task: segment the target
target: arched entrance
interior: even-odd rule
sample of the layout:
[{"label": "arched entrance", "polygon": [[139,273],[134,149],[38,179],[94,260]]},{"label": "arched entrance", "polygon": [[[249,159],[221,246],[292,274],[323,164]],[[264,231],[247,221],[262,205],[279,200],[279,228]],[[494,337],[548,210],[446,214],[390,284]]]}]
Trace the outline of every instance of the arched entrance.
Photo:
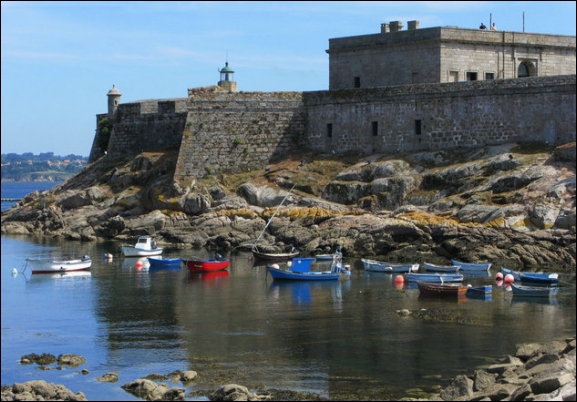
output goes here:
[{"label": "arched entrance", "polygon": [[517,77],[520,78],[534,76],[536,76],[536,68],[533,62],[525,60],[526,61],[521,61],[521,62],[518,67]]}]

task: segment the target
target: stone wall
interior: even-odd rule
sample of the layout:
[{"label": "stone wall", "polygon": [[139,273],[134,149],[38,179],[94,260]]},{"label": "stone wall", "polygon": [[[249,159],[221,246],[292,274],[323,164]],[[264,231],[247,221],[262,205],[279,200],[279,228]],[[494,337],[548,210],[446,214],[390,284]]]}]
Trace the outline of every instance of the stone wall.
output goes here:
[{"label": "stone wall", "polygon": [[[486,145],[520,141],[531,141],[548,142],[553,145],[575,141],[576,112],[575,75],[540,78],[530,78],[437,84],[427,84],[377,88],[306,93],[306,101],[308,113],[307,140],[310,149],[320,152],[341,152],[353,150],[367,153],[408,152],[463,147],[481,147]],[[328,124],[332,129],[332,137],[328,132]],[[420,135],[417,127],[420,123]]]},{"label": "stone wall", "polygon": [[[113,128],[107,149],[111,157],[124,157],[146,151],[179,150],[179,156],[175,174],[176,178],[194,177],[221,172],[236,172],[263,168],[272,161],[302,152],[335,153],[357,150],[366,154],[434,150],[461,147],[479,147],[517,141],[548,142],[551,146],[575,141],[576,113],[576,75],[436,84],[426,84],[332,91],[304,92],[223,92],[210,88],[190,89],[188,98],[158,101],[145,101],[119,105],[113,119]],[[104,151],[93,145],[91,162],[101,156]],[[93,143],[97,145],[98,129]]]},{"label": "stone wall", "polygon": [[[187,110],[187,98],[166,100],[147,100],[119,105],[112,120],[112,130],[106,151],[111,158],[118,158],[133,155],[145,151],[159,151],[179,148],[185,125]],[[98,140],[102,133],[97,129],[89,161],[89,163],[101,156],[104,151],[97,146]],[[97,116],[97,122],[108,115],[101,114]]]},{"label": "stone wall", "polygon": [[215,172],[237,172],[249,169],[262,168],[273,159],[287,156],[294,152],[298,152],[305,134],[306,126],[306,111],[302,102],[303,92],[246,92],[232,93],[201,90],[197,91],[190,90],[186,127],[182,138],[175,176],[179,178],[201,176]]}]

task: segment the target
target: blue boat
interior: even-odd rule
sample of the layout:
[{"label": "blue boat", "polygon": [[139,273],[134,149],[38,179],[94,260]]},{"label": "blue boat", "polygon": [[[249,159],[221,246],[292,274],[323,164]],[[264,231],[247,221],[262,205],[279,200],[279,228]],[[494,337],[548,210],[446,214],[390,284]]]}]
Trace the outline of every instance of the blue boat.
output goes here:
[{"label": "blue boat", "polygon": [[520,279],[522,283],[526,283],[538,285],[554,285],[558,283],[558,273],[526,273],[520,272]]},{"label": "blue boat", "polygon": [[151,266],[157,267],[166,266],[171,266],[180,265],[182,261],[182,258],[152,257],[147,257],[148,260]]},{"label": "blue boat", "polygon": [[554,285],[558,283],[558,273],[530,272],[521,272],[501,267],[501,272],[505,275],[509,274],[512,275],[514,280],[526,283],[537,285]]},{"label": "blue boat", "polygon": [[274,280],[295,280],[308,281],[331,280],[338,280],[342,274],[350,275],[350,271],[342,267],[342,260],[339,255],[337,255],[329,271],[310,271],[311,265],[315,258],[310,258],[298,257],[293,259],[289,265],[287,262],[288,269],[281,269],[277,263],[267,266],[267,272],[270,273]]},{"label": "blue boat", "polygon": [[439,283],[458,282],[462,282],[464,278],[463,274],[451,273],[405,273],[403,275],[406,281],[411,282],[426,282]]},{"label": "blue boat", "polygon": [[558,293],[559,289],[558,287],[534,287],[514,284],[511,284],[512,291],[514,296],[529,297],[554,297]]},{"label": "blue boat", "polygon": [[491,268],[491,263],[470,263],[462,262],[452,259],[451,261],[454,266],[460,266],[460,271],[487,271]]},{"label": "blue boat", "polygon": [[487,285],[475,287],[468,285],[466,295],[468,297],[491,297],[492,295],[492,285]]}]

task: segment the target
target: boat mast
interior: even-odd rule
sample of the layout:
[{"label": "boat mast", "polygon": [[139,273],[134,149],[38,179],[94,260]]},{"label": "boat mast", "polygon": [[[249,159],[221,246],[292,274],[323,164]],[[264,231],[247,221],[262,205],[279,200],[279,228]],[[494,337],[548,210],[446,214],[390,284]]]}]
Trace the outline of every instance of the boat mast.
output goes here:
[{"label": "boat mast", "polygon": [[261,237],[264,233],[271,222],[282,205],[296,186],[296,184],[294,184],[287,194],[278,206],[277,208],[273,214],[256,240],[253,246],[253,249],[256,248],[257,244]]}]

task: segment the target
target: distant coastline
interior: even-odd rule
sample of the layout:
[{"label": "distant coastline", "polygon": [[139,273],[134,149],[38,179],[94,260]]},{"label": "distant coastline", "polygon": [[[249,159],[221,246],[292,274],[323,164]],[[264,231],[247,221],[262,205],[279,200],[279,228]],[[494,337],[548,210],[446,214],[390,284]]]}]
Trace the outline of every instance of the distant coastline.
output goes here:
[{"label": "distant coastline", "polygon": [[56,183],[63,182],[74,176],[84,169],[87,163],[87,157],[72,154],[64,156],[55,155],[51,152],[35,155],[31,153],[17,154],[13,153],[1,154],[1,182],[52,182]]}]

